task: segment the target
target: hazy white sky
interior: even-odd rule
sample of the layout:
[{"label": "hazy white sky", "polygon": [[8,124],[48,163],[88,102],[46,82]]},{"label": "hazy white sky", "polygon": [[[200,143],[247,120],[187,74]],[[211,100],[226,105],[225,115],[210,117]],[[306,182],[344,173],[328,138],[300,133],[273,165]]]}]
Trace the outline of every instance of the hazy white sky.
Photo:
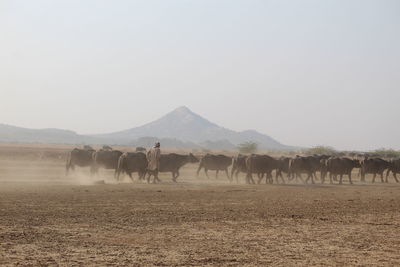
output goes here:
[{"label": "hazy white sky", "polygon": [[384,147],[400,148],[400,1],[396,0],[277,1],[227,0],[136,1],[66,0],[0,1],[0,122],[24,127],[37,128],[51,127],[75,130],[80,133],[99,133],[116,131],[141,125],[155,119],[179,106],[184,105],[213,122],[235,130],[254,129],[267,134],[286,144],[303,146],[328,145],[341,149],[370,149]]}]

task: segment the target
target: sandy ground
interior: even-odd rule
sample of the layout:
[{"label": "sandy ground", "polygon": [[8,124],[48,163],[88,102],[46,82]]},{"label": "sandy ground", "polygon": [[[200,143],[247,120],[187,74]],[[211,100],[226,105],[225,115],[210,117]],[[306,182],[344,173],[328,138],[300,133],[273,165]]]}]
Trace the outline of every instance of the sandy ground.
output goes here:
[{"label": "sandy ground", "polygon": [[[80,169],[70,177],[65,177],[62,162],[0,159],[0,265],[11,266],[59,265],[63,266],[86,265],[171,266],[299,266],[371,266],[400,266],[400,186],[396,184],[360,184],[355,177],[356,185],[320,185],[308,186],[292,184],[284,185],[230,185],[222,174],[220,178],[207,180],[203,175],[197,179],[194,175],[195,165],[185,167],[178,184],[173,184],[169,175],[162,175],[163,184],[154,185],[132,182],[127,179],[119,185],[114,182],[111,172],[103,171],[98,178],[87,177],[88,170]],[[99,180],[104,180],[106,184],[93,184]]]}]

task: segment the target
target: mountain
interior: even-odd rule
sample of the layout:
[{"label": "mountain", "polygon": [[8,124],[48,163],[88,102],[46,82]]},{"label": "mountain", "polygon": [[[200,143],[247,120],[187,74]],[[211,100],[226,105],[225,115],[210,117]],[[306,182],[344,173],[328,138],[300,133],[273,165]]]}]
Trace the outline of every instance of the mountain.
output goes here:
[{"label": "mountain", "polygon": [[183,106],[176,109],[157,120],[139,127],[133,128],[126,130],[107,134],[95,135],[94,137],[112,140],[134,140],[143,137],[150,136],[160,138],[173,138],[185,142],[189,142],[198,144],[202,147],[208,148],[229,149],[234,149],[239,144],[248,141],[258,142],[260,149],[287,150],[292,148],[282,144],[270,137],[253,130],[238,132],[224,128],[213,123],[193,112],[188,108]]},{"label": "mountain", "polygon": [[258,143],[260,149],[265,150],[290,150],[295,148],[282,144],[270,137],[253,130],[238,132],[221,127],[196,114],[186,107],[179,107],[159,119],[145,125],[113,133],[92,135],[81,135],[73,131],[56,129],[31,129],[13,126],[4,124],[0,124],[0,142],[52,143],[69,144],[98,144],[144,146],[147,147],[152,145],[157,140],[161,142],[163,147],[174,148],[185,148],[229,150],[235,149],[238,144],[249,141]]},{"label": "mountain", "polygon": [[0,124],[0,140],[1,142],[40,143],[47,143],[54,144],[58,143],[65,144],[82,144],[97,143],[98,139],[94,137],[88,136],[80,135],[72,131],[67,130],[53,129],[52,128],[46,129],[31,129],[13,126],[4,124]]}]

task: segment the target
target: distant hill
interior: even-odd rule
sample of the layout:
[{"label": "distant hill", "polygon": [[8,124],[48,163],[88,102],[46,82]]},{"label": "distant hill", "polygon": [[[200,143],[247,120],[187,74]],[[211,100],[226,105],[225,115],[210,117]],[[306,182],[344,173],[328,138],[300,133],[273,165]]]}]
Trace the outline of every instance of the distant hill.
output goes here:
[{"label": "distant hill", "polygon": [[67,144],[104,144],[115,145],[150,146],[157,140],[162,142],[163,147],[176,148],[216,149],[221,150],[235,149],[238,144],[248,141],[259,143],[259,148],[265,150],[290,150],[295,148],[282,144],[270,137],[253,130],[238,132],[224,128],[215,124],[196,114],[186,107],[179,107],[157,120],[141,126],[113,133],[92,135],[81,135],[69,130],[51,129],[32,129],[0,124],[0,142],[52,143]]},{"label": "distant hill", "polygon": [[78,144],[91,143],[95,141],[95,138],[78,134],[72,131],[67,130],[53,129],[52,128],[46,129],[31,129],[13,126],[4,124],[0,124],[0,142],[14,142],[41,143],[57,143]]},{"label": "distant hill", "polygon": [[127,130],[106,134],[93,135],[98,138],[98,137],[115,140],[134,140],[142,137],[151,136],[159,138],[171,138],[186,142],[194,143],[207,148],[215,147],[219,149],[232,149],[242,142],[251,141],[258,143],[261,149],[286,150],[293,148],[282,144],[270,137],[253,130],[238,132],[224,128],[213,123],[193,112],[186,107],[179,107],[157,120],[139,127],[132,128]]}]

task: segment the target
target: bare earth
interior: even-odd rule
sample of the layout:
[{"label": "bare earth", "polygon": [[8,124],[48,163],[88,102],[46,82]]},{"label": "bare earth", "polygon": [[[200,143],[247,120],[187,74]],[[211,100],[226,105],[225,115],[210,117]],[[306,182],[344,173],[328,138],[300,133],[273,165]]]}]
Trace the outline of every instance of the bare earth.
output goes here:
[{"label": "bare earth", "polygon": [[[64,177],[63,162],[46,160],[38,161],[7,159],[2,158],[0,164],[0,265],[10,266],[21,265],[60,265],[64,266],[79,265],[178,266],[253,266],[258,265],[289,266],[293,265],[312,266],[353,266],[400,266],[400,186],[396,184],[360,184],[355,176],[356,185],[264,185],[230,185],[222,174],[218,180],[207,180],[203,175],[197,179],[194,175],[195,165],[185,167],[177,185],[172,183],[169,174],[162,175],[163,184],[154,185],[126,180],[120,184],[113,183],[112,172],[103,171],[99,177],[91,178],[86,176],[87,170],[82,169],[70,177]],[[106,184],[94,184],[99,180],[104,180]]]}]

